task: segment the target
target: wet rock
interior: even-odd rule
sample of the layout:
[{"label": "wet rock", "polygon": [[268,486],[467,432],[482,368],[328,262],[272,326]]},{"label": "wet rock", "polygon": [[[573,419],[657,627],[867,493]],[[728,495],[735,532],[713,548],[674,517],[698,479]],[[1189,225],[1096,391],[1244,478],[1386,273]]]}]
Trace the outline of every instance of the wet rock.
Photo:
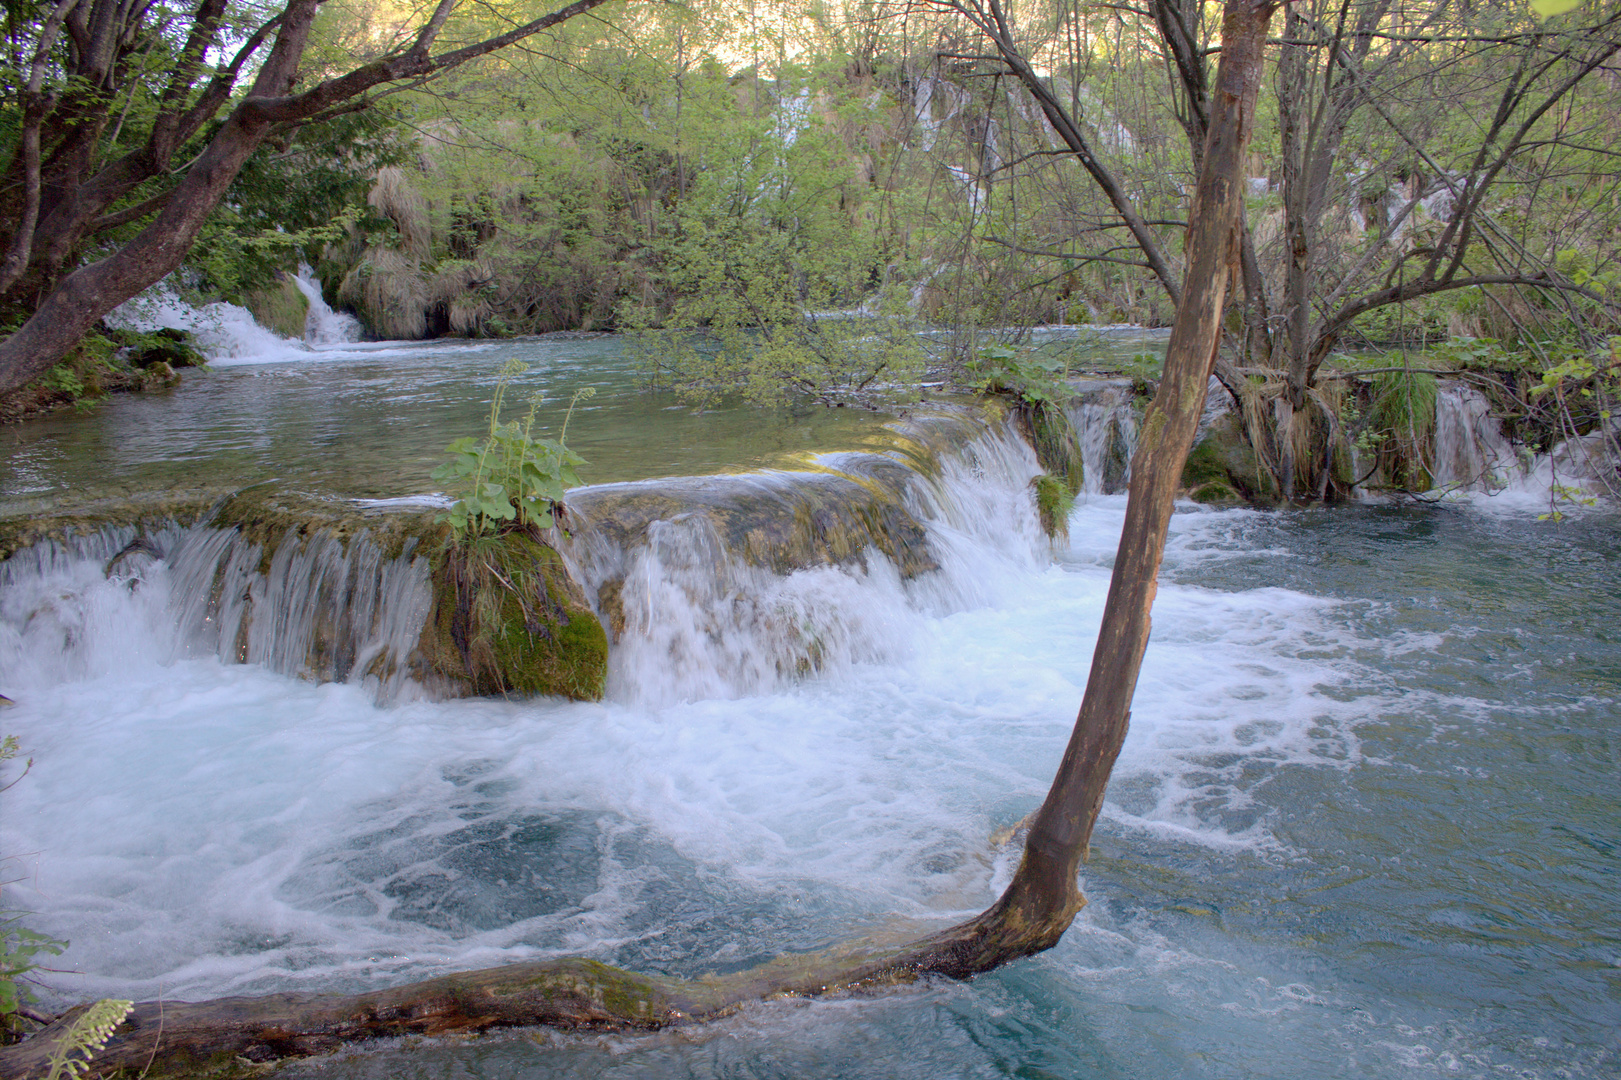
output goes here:
[{"label": "wet rock", "polygon": [[1182,475],[1182,486],[1195,501],[1218,504],[1244,501],[1269,503],[1277,499],[1277,487],[1271,475],[1261,464],[1243,433],[1238,415],[1230,411],[1215,417],[1190,453]]},{"label": "wet rock", "polygon": [[607,634],[557,551],[528,532],[516,531],[459,545],[448,549],[433,574],[433,605],[417,648],[418,658],[442,684],[475,694],[528,697],[539,695],[561,696],[579,700],[601,700],[606,680],[608,644]]},{"label": "wet rock", "polygon": [[207,358],[192,345],[192,336],[187,331],[169,328],[163,328],[149,333],[122,332],[118,335],[127,342],[129,350],[126,359],[131,366],[138,369],[150,368],[158,364],[166,364],[172,372],[177,368],[206,366]]}]

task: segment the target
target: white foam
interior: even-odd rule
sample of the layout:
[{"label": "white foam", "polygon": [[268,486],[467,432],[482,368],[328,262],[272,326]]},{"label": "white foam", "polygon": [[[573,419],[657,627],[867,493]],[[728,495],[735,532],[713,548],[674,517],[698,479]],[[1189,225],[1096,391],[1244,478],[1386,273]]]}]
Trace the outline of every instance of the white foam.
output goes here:
[{"label": "white foam", "polygon": [[110,325],[150,332],[162,328],[183,330],[192,334],[198,348],[212,364],[223,366],[247,363],[269,363],[309,359],[312,353],[303,342],[282,337],[258,325],[246,308],[223,302],[214,302],[198,308],[180,299],[171,286],[164,282],[121,305],[106,317]]}]

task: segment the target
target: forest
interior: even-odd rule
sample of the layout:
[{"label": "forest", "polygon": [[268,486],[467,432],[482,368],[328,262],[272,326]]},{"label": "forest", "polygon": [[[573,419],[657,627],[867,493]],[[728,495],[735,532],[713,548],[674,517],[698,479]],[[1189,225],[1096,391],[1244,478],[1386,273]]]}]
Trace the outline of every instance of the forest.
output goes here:
[{"label": "forest", "polygon": [[[6,386],[95,387],[114,373],[116,345],[96,328],[104,309],[152,284],[160,267],[112,273],[153,257],[140,238],[162,237],[173,284],[189,297],[234,300],[296,337],[305,301],[289,278],[301,262],[313,267],[329,304],[354,313],[377,339],[486,338],[577,330],[623,330],[646,342],[650,376],[702,403],[737,394],[757,402],[904,401],[923,381],[985,382],[985,347],[1024,346],[1032,325],[1169,324],[1178,303],[1188,205],[1210,108],[1216,20],[1202,3],[1095,8],[949,3],[840,7],[631,5],[572,12],[450,12],[434,30],[449,62],[415,76],[377,69],[405,56],[425,14],[388,5],[324,4],[287,84],[294,107],[241,145],[230,186],[208,196],[186,189],[204,146],[217,146],[232,84],[252,70],[265,27],[206,85],[200,73],[255,16],[138,7],[89,52],[87,15],[12,17],[4,290]],[[1350,495],[1349,448],[1378,444],[1386,484],[1420,492],[1429,485],[1417,445],[1433,417],[1433,371],[1473,373],[1533,449],[1594,430],[1613,399],[1618,285],[1617,12],[1598,4],[1547,21],[1521,4],[1290,4],[1270,42],[1245,175],[1242,302],[1234,302],[1217,371],[1276,495],[1334,500]],[[104,270],[116,286],[65,320],[40,305],[64,297],[80,264]],[[505,49],[491,44],[514,25],[534,34]],[[186,245],[159,213],[186,215]]]}]

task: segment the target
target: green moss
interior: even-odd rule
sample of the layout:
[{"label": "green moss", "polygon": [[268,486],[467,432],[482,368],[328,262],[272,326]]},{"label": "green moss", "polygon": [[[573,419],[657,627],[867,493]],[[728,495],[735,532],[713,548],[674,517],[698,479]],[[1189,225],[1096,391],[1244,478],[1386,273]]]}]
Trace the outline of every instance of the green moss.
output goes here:
[{"label": "green moss", "polygon": [[1218,481],[1226,484],[1228,473],[1215,439],[1207,438],[1193,447],[1184,466],[1181,483],[1184,488],[1194,489]]},{"label": "green moss", "polygon": [[1190,498],[1200,503],[1215,504],[1240,502],[1244,499],[1234,488],[1223,480],[1213,480],[1199,486],[1190,493]]},{"label": "green moss", "polygon": [[244,304],[260,325],[288,338],[303,339],[309,306],[308,299],[290,278],[283,278],[277,285],[270,288],[246,292],[243,297]]},{"label": "green moss", "polygon": [[428,667],[442,678],[479,694],[564,696],[578,700],[600,700],[605,684],[608,646],[607,635],[568,574],[559,554],[527,532],[515,531],[448,549],[433,574],[435,604],[418,648]]},{"label": "green moss", "polygon": [[1032,443],[1040,463],[1049,474],[1062,480],[1071,496],[1079,494],[1084,485],[1084,468],[1083,459],[1073,427],[1066,412],[1057,406],[1037,403],[1026,414]]},{"label": "green moss", "polygon": [[1244,501],[1267,503],[1277,498],[1277,487],[1270,472],[1261,464],[1243,433],[1241,422],[1236,414],[1228,414],[1215,421],[1206,434],[1192,449],[1185,464],[1181,480],[1182,486],[1196,502],[1221,502]]},{"label": "green moss", "polygon": [[1068,519],[1074,504],[1075,495],[1065,479],[1051,474],[1044,474],[1033,481],[1038,512],[1043,530],[1052,539],[1068,535]]}]

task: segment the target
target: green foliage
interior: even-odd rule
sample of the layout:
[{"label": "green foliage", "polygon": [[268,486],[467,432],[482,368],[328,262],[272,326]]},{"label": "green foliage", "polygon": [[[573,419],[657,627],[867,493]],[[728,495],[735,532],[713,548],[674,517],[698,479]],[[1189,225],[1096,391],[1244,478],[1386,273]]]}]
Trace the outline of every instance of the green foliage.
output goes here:
[{"label": "green foliage", "polygon": [[971,386],[983,392],[1008,395],[1025,404],[1033,406],[1060,406],[1074,395],[1067,383],[1069,368],[1067,360],[999,344],[982,348],[977,359],[968,361],[965,365]]},{"label": "green foliage", "polygon": [[879,404],[915,397],[927,359],[910,306],[910,289],[897,276],[867,209],[839,128],[856,106],[814,94],[801,73],[785,70],[772,86],[755,84],[763,102],[740,108],[731,87],[713,78],[695,80],[691,140],[710,166],[685,177],[685,190],[666,231],[652,240],[650,268],[659,301],[626,303],[622,321],[642,329],[643,353],[656,380],[670,385],[687,400],[706,405],[733,394],[757,404],[781,404],[798,399]]},{"label": "green foliage", "polygon": [[577,402],[594,395],[594,388],[584,388],[575,394],[557,440],[537,437],[532,430],[540,395],[533,396],[525,420],[502,423],[500,417],[505,396],[512,379],[527,369],[516,359],[503,367],[491,407],[488,431],[483,441],[468,437],[455,440],[445,448],[452,458],[434,470],[431,478],[448,484],[456,502],[436,520],[450,523],[457,542],[520,527],[548,530],[555,522],[555,511],[567,488],[581,483],[575,469],[585,460],[565,446],[567,423]]},{"label": "green foliage", "polygon": [[1374,377],[1362,445],[1376,449],[1387,462],[1392,482],[1409,491],[1427,491],[1431,485],[1428,461],[1430,445],[1434,429],[1438,382],[1433,374],[1390,370]]},{"label": "green foliage", "polygon": [[1075,494],[1066,478],[1048,473],[1036,478],[1033,482],[1039,519],[1044,532],[1052,539],[1068,536],[1068,519],[1074,505]]},{"label": "green foliage", "polygon": [[49,1069],[45,1080],[77,1080],[85,1074],[94,1055],[102,1050],[115,1029],[133,1009],[133,1003],[127,1000],[103,999],[89,1006],[59,1039],[49,1061]]},{"label": "green foliage", "polygon": [[1464,370],[1510,370],[1526,362],[1526,354],[1507,350],[1500,341],[1492,338],[1460,338],[1456,337],[1430,347],[1425,354],[1426,363]]},{"label": "green foliage", "polygon": [[290,139],[266,142],[248,160],[187,256],[187,284],[200,297],[224,296],[237,300],[249,291],[275,288],[278,273],[295,269],[300,261],[317,264],[326,248],[342,241],[354,230],[380,230],[388,223],[365,202],[378,169],[404,161],[409,151],[404,116],[387,106],[348,114],[300,129]]},{"label": "green foliage", "polygon": [[85,387],[83,382],[70,364],[64,363],[55,366],[40,379],[40,384],[48,389],[65,392],[76,398],[83,394]]},{"label": "green foliage", "polygon": [[[1584,351],[1574,352],[1542,373],[1538,384],[1530,388],[1531,397],[1553,396],[1563,404],[1575,404],[1581,411],[1593,413],[1598,421],[1610,421],[1613,406],[1621,397],[1621,338],[1611,339],[1609,357],[1597,356]],[[1573,430],[1579,426],[1579,421],[1571,425]]]},{"label": "green foliage", "polygon": [[5,912],[0,921],[0,1030],[9,1030],[20,1007],[35,1000],[27,984],[29,973],[38,970],[42,956],[59,956],[69,943],[28,929],[20,925],[20,919],[27,913]]}]

